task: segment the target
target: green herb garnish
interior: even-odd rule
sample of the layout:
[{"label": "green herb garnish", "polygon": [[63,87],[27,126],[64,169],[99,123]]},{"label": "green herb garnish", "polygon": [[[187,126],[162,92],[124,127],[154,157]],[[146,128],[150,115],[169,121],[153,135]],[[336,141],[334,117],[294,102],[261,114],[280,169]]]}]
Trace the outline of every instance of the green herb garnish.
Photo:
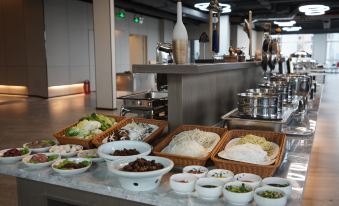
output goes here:
[{"label": "green herb garnish", "polygon": [[21,150],[20,151],[22,155],[24,155],[29,153],[29,149],[26,147]]},{"label": "green herb garnish", "polygon": [[60,164],[54,166],[54,168],[59,169],[67,170],[78,169],[86,167],[89,165],[90,165],[90,161],[87,161],[87,160],[77,163],[75,161],[65,160],[63,162],[59,163]]},{"label": "green herb garnish", "polygon": [[241,186],[233,186],[231,185],[226,187],[226,190],[237,193],[246,193],[252,191],[252,189],[247,187],[246,187],[244,183],[242,183]]},{"label": "green herb garnish", "polygon": [[270,191],[266,190],[267,191],[259,192],[258,195],[265,198],[273,199],[277,199],[283,197],[283,194],[279,192],[274,191]]}]

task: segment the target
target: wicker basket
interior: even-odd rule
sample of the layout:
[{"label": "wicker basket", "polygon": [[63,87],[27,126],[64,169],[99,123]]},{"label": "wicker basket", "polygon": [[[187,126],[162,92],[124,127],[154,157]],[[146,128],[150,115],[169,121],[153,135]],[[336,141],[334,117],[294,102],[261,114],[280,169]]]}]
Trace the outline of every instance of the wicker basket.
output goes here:
[{"label": "wicker basket", "polygon": [[107,133],[109,130],[118,126],[127,118],[120,116],[104,115],[106,116],[115,119],[117,123],[110,128],[100,134],[96,135],[89,139],[82,139],[74,137],[65,136],[66,130],[76,125],[78,122],[71,125],[53,134],[53,136],[57,139],[60,144],[73,144],[82,145],[85,149],[94,148],[94,145],[93,145],[91,140],[95,138],[97,136]]},{"label": "wicker basket", "polygon": [[[211,153],[211,158],[217,168],[220,168],[230,170],[235,173],[253,173],[258,175],[262,177],[262,178],[272,176],[277,169],[280,165],[284,156],[284,153],[286,141],[286,135],[282,133],[271,132],[267,131],[243,130],[231,130],[226,133],[224,138],[215,150]],[[264,137],[269,141],[273,142],[279,145],[279,152],[273,165],[259,165],[241,162],[223,159],[218,156],[218,153],[224,149],[228,142],[234,138],[238,138],[247,134],[251,134],[259,136]]]},{"label": "wicker basket", "polygon": [[102,143],[103,139],[107,138],[106,137],[111,135],[112,133],[117,131],[126,125],[133,122],[137,122],[155,125],[159,127],[147,137],[144,140],[144,142],[150,143],[157,137],[161,135],[163,131],[167,126],[168,125],[167,121],[150,119],[138,118],[129,118],[127,119],[117,126],[108,130],[108,131],[103,134],[101,134],[92,139],[92,143],[97,147],[99,147]]},{"label": "wicker basket", "polygon": [[[183,125],[177,128],[169,134],[160,142],[154,147],[153,153],[157,156],[165,157],[170,159],[174,162],[175,166],[180,166],[197,165],[204,166],[212,153],[213,152],[209,153],[206,157],[193,157],[177,155],[166,153],[161,152],[171,141],[174,137],[176,135],[184,131],[192,130],[194,129],[198,129],[204,131],[217,133],[220,137],[222,140],[224,135],[225,135],[227,130],[224,128],[210,127],[206,126],[190,125]],[[219,142],[212,151],[217,148],[221,141],[219,141]]]}]

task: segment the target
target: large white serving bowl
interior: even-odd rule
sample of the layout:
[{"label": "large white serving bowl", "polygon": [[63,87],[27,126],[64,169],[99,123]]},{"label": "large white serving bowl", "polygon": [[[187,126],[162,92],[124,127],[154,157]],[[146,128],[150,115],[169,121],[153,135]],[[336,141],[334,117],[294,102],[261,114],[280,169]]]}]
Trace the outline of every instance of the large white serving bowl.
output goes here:
[{"label": "large white serving bowl", "polygon": [[238,181],[246,183],[252,187],[254,189],[260,186],[262,179],[261,177],[255,174],[247,173],[240,173],[236,175],[235,175],[233,179],[234,181]]},{"label": "large white serving bowl", "polygon": [[[256,189],[254,195],[254,199],[256,203],[256,205],[261,206],[285,206],[287,202],[287,195],[281,190],[277,188],[267,187],[264,186]],[[283,194],[283,197],[276,199],[266,198],[259,195],[260,192],[264,192],[262,191],[272,191],[279,192]]]},{"label": "large white serving bowl", "polygon": [[163,169],[145,172],[129,172],[121,170],[124,166],[131,162],[135,161],[138,157],[128,157],[120,159],[113,161],[107,161],[108,170],[117,176],[120,183],[122,187],[128,190],[137,191],[146,191],[154,189],[159,186],[162,176],[167,173],[172,169],[174,165],[173,161],[167,158],[154,156],[144,156],[139,158],[143,158],[149,161],[153,160],[157,163],[161,163],[164,167]]},{"label": "large white serving bowl", "polygon": [[[152,149],[152,146],[144,142],[139,141],[125,140],[120,140],[122,141],[117,141],[106,143],[102,145],[98,148],[98,152],[99,156],[103,158],[107,161],[113,161],[119,159],[130,157],[138,157],[145,156],[151,153]],[[125,149],[135,149],[141,153],[137,155],[125,156],[116,156],[110,155],[116,150],[122,150]]]},{"label": "large white serving bowl", "polygon": [[217,179],[221,180],[226,183],[232,181],[233,177],[234,177],[234,173],[231,171],[223,169],[214,169],[210,170],[207,174],[207,177],[217,178]]},{"label": "large white serving bowl", "polygon": [[195,188],[195,184],[198,178],[195,176],[191,174],[187,173],[177,173],[179,174],[175,174],[170,177],[170,186],[176,193],[183,194],[189,194],[193,192]]},{"label": "large white serving bowl", "polygon": [[38,154],[43,154],[49,156],[53,155],[57,155],[58,157],[54,160],[48,162],[40,163],[31,163],[29,162],[30,160],[35,154],[33,155],[25,156],[22,160],[23,163],[27,166],[33,169],[40,169],[51,165],[55,162],[61,158],[62,157],[58,154],[54,153],[40,153]]},{"label": "large white serving bowl", "polygon": [[[284,191],[287,196],[287,197],[291,197],[290,196],[292,192],[292,186],[290,181],[284,178],[276,177],[266,177],[268,178],[264,178],[262,182],[262,186],[273,188],[277,188],[283,191]],[[284,187],[279,187],[268,185],[270,184],[274,184],[289,185]]]},{"label": "large white serving bowl", "polygon": [[[229,202],[233,204],[242,205],[243,205],[247,204],[253,200],[254,192],[253,188],[249,185],[245,183],[237,181],[233,182],[229,182],[225,184],[223,191],[224,198]],[[230,186],[241,186],[243,183],[247,189],[248,188],[252,190],[250,192],[242,193],[238,193],[227,190],[226,188]]]},{"label": "large white serving bowl", "polygon": [[[209,200],[213,200],[217,199],[221,196],[224,184],[225,184],[224,182],[215,178],[199,178],[201,179],[197,180],[195,188],[198,196],[200,198]],[[205,187],[203,187],[207,185],[211,185],[216,187],[211,188]]]},{"label": "large white serving bowl", "polygon": [[[0,163],[3,164],[12,164],[17,162],[21,160],[26,156],[30,155],[31,153],[30,149],[29,152],[27,154],[19,156],[11,157],[2,157],[2,153],[3,154],[7,151],[11,149],[5,149],[0,151],[1,156],[0,157]],[[25,149],[23,148],[15,148],[19,150]]]},{"label": "large white serving bowl", "polygon": [[58,169],[54,167],[59,164],[65,160],[67,160],[65,159],[60,159],[53,163],[52,165],[52,169],[56,172],[62,175],[73,175],[82,173],[86,171],[91,167],[92,163],[93,162],[89,159],[83,158],[68,158],[66,159],[72,161],[73,161],[77,163],[81,162],[86,160],[90,162],[90,164],[86,167],[78,169],[68,169],[70,170]]}]

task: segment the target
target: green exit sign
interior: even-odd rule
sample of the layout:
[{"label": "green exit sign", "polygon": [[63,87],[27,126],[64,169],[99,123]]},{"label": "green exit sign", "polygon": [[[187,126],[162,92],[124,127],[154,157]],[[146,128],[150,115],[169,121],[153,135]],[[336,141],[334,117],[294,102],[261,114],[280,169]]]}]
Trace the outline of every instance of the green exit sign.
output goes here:
[{"label": "green exit sign", "polygon": [[126,17],[126,13],[124,11],[120,11],[116,13],[116,17],[120,19],[124,19]]}]

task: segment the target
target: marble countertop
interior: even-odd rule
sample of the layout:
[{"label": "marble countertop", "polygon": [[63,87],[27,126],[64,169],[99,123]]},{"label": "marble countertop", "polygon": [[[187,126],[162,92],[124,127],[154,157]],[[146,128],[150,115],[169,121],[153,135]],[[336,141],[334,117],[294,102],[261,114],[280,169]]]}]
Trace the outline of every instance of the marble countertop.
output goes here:
[{"label": "marble countertop", "polygon": [[233,62],[225,63],[203,64],[184,64],[180,65],[174,64],[147,64],[139,65],[141,64],[132,65],[132,69],[133,73],[152,73],[175,74],[197,74],[224,71],[238,69],[245,69],[258,66],[262,63],[258,61],[254,61],[252,62]]},{"label": "marble countertop", "polygon": [[[0,164],[0,173],[3,174],[31,180],[90,192],[119,198],[152,205],[184,206],[191,205],[201,206],[206,205],[215,206],[228,205],[226,201],[221,198],[219,200],[211,201],[203,200],[197,197],[196,194],[186,195],[179,195],[173,192],[169,186],[169,177],[174,173],[181,169],[177,168],[163,177],[161,184],[156,190],[144,192],[134,192],[123,189],[120,185],[117,178],[109,172],[105,162],[98,163],[94,163],[92,167],[85,173],[74,176],[63,176],[56,173],[50,168],[35,170],[30,169],[21,162],[14,164]],[[291,197],[288,201],[287,205],[292,206],[301,205],[311,151],[314,137],[314,133],[307,136],[288,136],[287,140],[285,156],[282,164],[274,176],[285,177],[291,181],[293,190]],[[319,88],[317,98],[310,103],[309,111],[303,118],[302,124],[306,124],[310,129],[315,130],[320,96],[319,94],[321,90]],[[287,126],[299,126],[295,123],[294,125]],[[249,205],[256,205],[254,203]]]}]

